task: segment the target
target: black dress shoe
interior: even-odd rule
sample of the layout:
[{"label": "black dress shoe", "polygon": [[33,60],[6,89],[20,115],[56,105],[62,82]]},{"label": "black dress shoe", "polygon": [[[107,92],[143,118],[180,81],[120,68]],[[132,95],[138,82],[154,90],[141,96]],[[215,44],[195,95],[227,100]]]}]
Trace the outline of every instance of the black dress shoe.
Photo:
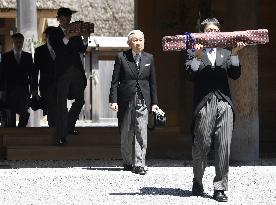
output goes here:
[{"label": "black dress shoe", "polygon": [[227,202],[228,200],[228,198],[224,192],[225,191],[219,190],[215,190],[214,192],[213,199],[214,199],[219,202]]},{"label": "black dress shoe", "polygon": [[193,196],[202,196],[204,195],[204,191],[203,186],[200,185],[195,179],[194,177],[193,179],[193,183],[192,192]]},{"label": "black dress shoe", "polygon": [[145,169],[143,168],[145,167],[139,167],[141,166],[137,167],[134,167],[133,172],[136,174],[145,175],[147,173]]},{"label": "black dress shoe", "polygon": [[123,165],[123,170],[126,171],[132,171],[133,170],[133,166],[132,165],[124,164]]},{"label": "black dress shoe", "polygon": [[79,135],[80,132],[76,130],[71,131],[67,132],[72,135]]},{"label": "black dress shoe", "polygon": [[58,139],[57,141],[57,145],[60,145],[58,146],[66,144],[68,142],[64,139]]}]

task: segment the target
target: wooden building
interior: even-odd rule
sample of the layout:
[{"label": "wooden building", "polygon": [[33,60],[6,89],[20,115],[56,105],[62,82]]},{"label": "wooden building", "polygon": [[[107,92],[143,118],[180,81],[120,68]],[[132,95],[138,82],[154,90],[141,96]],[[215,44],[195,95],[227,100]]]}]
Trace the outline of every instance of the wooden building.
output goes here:
[{"label": "wooden building", "polygon": [[[271,0],[258,1],[254,0],[178,0],[133,0],[134,6],[134,13],[133,17],[134,27],[142,30],[145,34],[146,41],[145,50],[154,54],[156,61],[159,105],[167,113],[167,128],[153,131],[150,135],[148,145],[149,149],[148,157],[191,159],[191,148],[192,144],[190,131],[192,115],[192,98],[193,88],[192,84],[184,79],[184,65],[183,52],[162,52],[161,42],[162,36],[181,34],[187,32],[197,32],[198,23],[206,17],[217,17],[221,23],[224,31],[230,31],[265,28],[269,30],[270,44],[255,46],[249,46],[243,49],[239,55],[242,66],[242,77],[236,81],[230,81],[232,95],[236,113],[235,129],[232,141],[231,159],[236,160],[252,160],[262,157],[275,157],[276,149],[276,120],[275,116],[276,110],[276,71],[273,66],[273,56],[275,52],[275,38],[276,32],[273,19],[273,13],[276,9],[276,3]],[[3,144],[0,148],[9,159],[44,158],[78,158],[98,158],[114,156],[114,158],[119,157],[119,137],[115,128],[83,128],[82,142],[70,135],[69,142],[72,142],[72,146],[61,148],[53,147],[53,131],[40,128],[41,132],[32,127],[29,131],[22,131],[27,138],[23,143],[13,130],[5,129],[0,132]],[[118,36],[125,36],[132,27],[123,27],[125,21],[120,21],[116,29],[125,28]],[[34,133],[42,133],[46,133],[38,139]],[[72,156],[72,152],[80,154]],[[70,156],[63,153],[71,153]],[[120,15],[115,19],[120,19]],[[27,148],[31,143],[31,148]]]},{"label": "wooden building", "polygon": [[197,32],[197,26],[200,21],[207,17],[214,17],[218,18],[222,25],[224,31],[232,31],[265,28],[269,30],[269,34],[270,40],[269,44],[256,46],[247,46],[240,54],[240,59],[242,66],[242,77],[237,81],[231,81],[231,87],[236,113],[235,129],[232,144],[231,155],[232,159],[257,159],[258,157],[275,156],[276,150],[276,119],[275,115],[276,111],[276,85],[275,81],[276,77],[276,69],[274,69],[273,56],[275,53],[275,44],[276,28],[273,16],[276,9],[276,3],[271,0],[265,0],[261,1],[253,0],[196,0],[192,1],[176,0],[169,1],[163,0],[137,0],[135,6],[136,27],[144,31],[146,38],[146,50],[155,54],[158,79],[158,95],[160,102],[160,106],[167,111],[168,117],[168,126],[174,126],[179,127],[184,138],[190,139],[190,134],[192,99],[192,84],[183,79],[183,65],[184,61],[182,53],[176,52],[163,52],[161,46],[161,40],[163,36],[170,35],[183,34],[187,31],[192,32]]},{"label": "wooden building", "polygon": [[[53,1],[43,0],[33,0],[36,1],[37,11],[37,29],[39,44],[42,40],[42,33],[48,25],[58,25],[56,19],[57,9],[61,7],[69,7],[74,13],[72,17],[72,21],[80,20],[92,22],[95,24],[95,31],[94,35],[99,36],[126,36],[129,31],[133,29],[134,25],[134,0],[106,0],[102,2],[95,0],[57,0]],[[4,51],[9,50],[12,46],[10,37],[11,33],[16,31],[16,6],[17,8],[16,0],[0,0],[0,41],[4,46]]]}]

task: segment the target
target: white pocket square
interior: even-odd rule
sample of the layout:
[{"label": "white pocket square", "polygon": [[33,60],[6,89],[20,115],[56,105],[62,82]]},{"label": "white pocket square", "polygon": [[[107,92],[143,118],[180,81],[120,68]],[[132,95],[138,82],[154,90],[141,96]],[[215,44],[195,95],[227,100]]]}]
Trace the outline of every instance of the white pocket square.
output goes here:
[{"label": "white pocket square", "polygon": [[150,64],[145,64],[145,67],[150,66]]}]

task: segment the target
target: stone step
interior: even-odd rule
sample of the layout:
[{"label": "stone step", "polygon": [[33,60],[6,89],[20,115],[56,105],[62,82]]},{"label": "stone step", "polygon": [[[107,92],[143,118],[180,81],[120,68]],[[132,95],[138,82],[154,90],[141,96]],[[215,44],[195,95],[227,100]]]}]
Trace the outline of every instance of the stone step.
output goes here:
[{"label": "stone step", "polygon": [[[120,153],[120,136],[117,128],[111,127],[87,127],[83,128],[76,128],[80,131],[80,135],[69,135],[67,138],[67,144],[63,146],[57,146],[56,143],[55,130],[50,128],[5,128],[0,130],[1,145],[0,150],[3,158],[6,158],[11,160],[30,159],[101,159],[108,158],[113,159],[113,157],[117,158],[121,158]],[[153,158],[155,157],[174,158],[172,157],[182,158],[186,156],[190,157],[191,143],[190,137],[183,135],[178,127],[171,127],[163,129],[156,129],[148,134],[148,156]]]},{"label": "stone step", "polygon": [[70,146],[64,145],[62,146],[11,146],[7,147],[7,157],[6,155],[7,160],[59,160],[82,159],[121,159],[120,146]]},{"label": "stone step", "polygon": [[[119,144],[120,140],[119,134],[115,135],[112,133],[103,133],[105,134],[92,135],[88,134],[70,135],[66,138],[68,145],[85,145],[83,146],[90,145],[112,145]],[[56,137],[52,135],[47,135],[43,134],[37,135],[27,135],[27,136],[15,134],[14,135],[10,134],[11,135],[4,135],[3,138],[3,147],[11,146],[30,145],[55,145],[56,143]]]},{"label": "stone step", "polygon": [[[28,127],[26,128],[1,128],[0,131],[0,137],[1,135],[10,134],[28,135],[31,134],[46,134],[55,135],[55,130],[54,128],[42,127]],[[112,132],[114,133],[118,133],[118,128],[116,127],[78,127],[75,129],[81,132],[79,133],[86,134],[95,134],[95,135],[104,133],[108,133]]]}]

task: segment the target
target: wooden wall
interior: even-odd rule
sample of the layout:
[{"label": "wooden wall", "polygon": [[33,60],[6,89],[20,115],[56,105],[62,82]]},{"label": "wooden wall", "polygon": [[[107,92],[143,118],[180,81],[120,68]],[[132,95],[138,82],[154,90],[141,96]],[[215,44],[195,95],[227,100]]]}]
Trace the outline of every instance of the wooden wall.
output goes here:
[{"label": "wooden wall", "polygon": [[274,18],[276,10],[276,2],[272,0],[263,0],[258,2],[259,10],[258,17],[259,15],[258,23],[260,28],[267,28],[269,31],[270,43],[265,46],[259,46],[258,55],[259,53],[259,107],[260,129],[260,151],[264,156],[266,155],[271,156],[271,153],[276,153],[276,67],[275,63],[276,45],[276,24]]},{"label": "wooden wall", "polygon": [[[144,31],[146,40],[145,50],[155,55],[158,89],[159,105],[168,113],[168,125],[173,127],[175,126],[179,127],[184,138],[190,143],[191,107],[192,109],[192,84],[184,79],[183,74],[183,55],[179,52],[163,52],[161,46],[161,40],[163,36],[168,35],[182,34],[186,31],[197,32],[196,27],[197,20],[199,16],[199,11],[202,18],[213,16],[217,17],[222,24],[224,30],[239,30],[263,28],[268,28],[270,33],[270,43],[267,45],[263,45],[247,48],[242,52],[240,57],[241,61],[244,65],[244,75],[238,82],[231,82],[231,86],[233,97],[236,102],[236,110],[241,114],[239,126],[235,141],[240,140],[239,150],[243,151],[244,153],[249,152],[243,146],[251,146],[250,151],[253,158],[258,157],[259,147],[261,156],[266,156],[276,152],[276,139],[275,135],[276,131],[276,105],[276,70],[273,66],[273,56],[275,52],[273,48],[275,44],[273,37],[276,30],[273,19],[273,14],[276,10],[276,2],[271,0],[259,1],[255,0],[251,1],[246,0],[242,1],[198,0],[192,1],[170,0],[172,1],[160,0],[136,0],[136,27]],[[253,141],[250,141],[250,135],[254,135]],[[243,127],[243,122],[246,126],[246,133]],[[244,155],[244,159],[250,156]]]}]

